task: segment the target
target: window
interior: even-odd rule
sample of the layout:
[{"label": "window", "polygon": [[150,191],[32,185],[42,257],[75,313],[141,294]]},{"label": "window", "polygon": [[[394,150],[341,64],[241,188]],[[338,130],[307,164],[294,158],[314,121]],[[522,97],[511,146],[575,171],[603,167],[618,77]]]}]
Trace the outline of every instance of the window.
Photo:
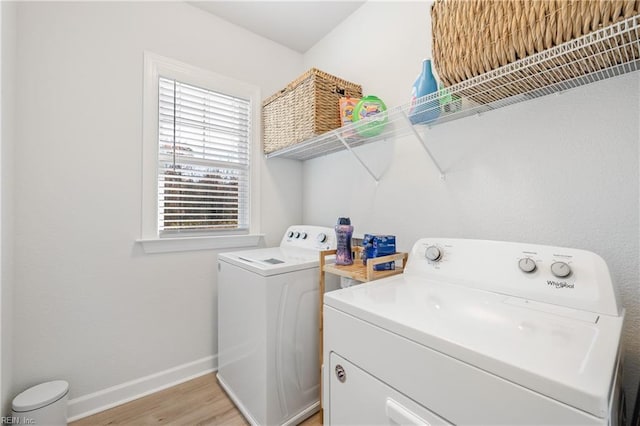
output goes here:
[{"label": "window", "polygon": [[171,79],[159,77],[158,198],[158,228],[161,236],[166,234],[199,231],[238,230],[247,231],[249,227],[249,149],[251,118],[250,114],[251,104],[249,100],[220,93],[194,86]]},{"label": "window", "polygon": [[[145,52],[144,132],[143,137],[143,203],[142,240],[173,240],[192,237],[226,237],[224,245],[216,244],[212,247],[234,247],[232,236],[255,234],[257,230],[257,178],[259,121],[256,117],[259,103],[259,91],[250,85],[197,68]],[[247,240],[234,245],[248,245]]]}]

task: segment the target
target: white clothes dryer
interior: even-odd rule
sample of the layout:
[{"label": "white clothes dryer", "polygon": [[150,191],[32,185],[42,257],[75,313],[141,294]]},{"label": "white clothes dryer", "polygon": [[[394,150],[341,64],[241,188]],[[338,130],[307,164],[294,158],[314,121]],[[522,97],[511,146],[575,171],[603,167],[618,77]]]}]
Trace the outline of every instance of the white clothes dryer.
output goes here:
[{"label": "white clothes dryer", "polygon": [[[319,251],[335,249],[335,234],[332,228],[299,225],[290,227],[283,237],[279,247],[240,251],[220,254],[218,258],[218,381],[247,420],[254,425],[283,425],[296,424],[319,410],[319,350],[318,346],[319,320]],[[338,281],[336,277],[325,282],[327,290],[339,288]]]},{"label": "white clothes dryer", "polygon": [[324,338],[323,405],[325,423],[337,425],[380,425],[397,424],[428,425],[621,425],[622,411],[620,344],[624,316],[605,261],[594,253],[581,250],[516,243],[454,239],[424,238],[414,245],[404,274],[324,294]]}]

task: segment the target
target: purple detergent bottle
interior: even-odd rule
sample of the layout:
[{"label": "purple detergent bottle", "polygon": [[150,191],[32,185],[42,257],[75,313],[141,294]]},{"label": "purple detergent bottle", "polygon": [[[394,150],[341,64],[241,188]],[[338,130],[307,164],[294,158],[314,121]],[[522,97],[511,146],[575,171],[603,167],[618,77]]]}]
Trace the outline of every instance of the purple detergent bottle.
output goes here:
[{"label": "purple detergent bottle", "polygon": [[340,217],[335,227],[336,237],[336,246],[337,248],[335,264],[338,265],[352,265],[353,263],[351,242],[353,233],[353,226],[352,226],[349,218]]}]

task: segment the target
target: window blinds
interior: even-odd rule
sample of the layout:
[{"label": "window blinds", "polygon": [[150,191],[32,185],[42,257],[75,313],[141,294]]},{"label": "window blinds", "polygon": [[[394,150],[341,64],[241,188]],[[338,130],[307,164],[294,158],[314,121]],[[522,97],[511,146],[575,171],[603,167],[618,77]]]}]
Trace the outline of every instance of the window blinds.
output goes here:
[{"label": "window blinds", "polygon": [[190,85],[174,80],[160,77],[159,84],[158,227],[160,234],[201,231],[247,230],[249,219],[249,182],[250,116],[250,101]]}]

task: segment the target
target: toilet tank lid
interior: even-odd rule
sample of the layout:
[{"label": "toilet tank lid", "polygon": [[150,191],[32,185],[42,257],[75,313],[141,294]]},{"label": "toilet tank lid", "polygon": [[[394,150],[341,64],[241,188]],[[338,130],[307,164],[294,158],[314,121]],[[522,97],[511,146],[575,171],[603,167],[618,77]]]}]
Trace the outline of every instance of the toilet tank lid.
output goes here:
[{"label": "toilet tank lid", "polygon": [[51,404],[57,401],[63,397],[68,393],[69,387],[68,382],[61,380],[57,380],[40,384],[32,387],[24,391],[15,397],[12,403],[13,410],[17,412],[22,412],[35,410]]}]

